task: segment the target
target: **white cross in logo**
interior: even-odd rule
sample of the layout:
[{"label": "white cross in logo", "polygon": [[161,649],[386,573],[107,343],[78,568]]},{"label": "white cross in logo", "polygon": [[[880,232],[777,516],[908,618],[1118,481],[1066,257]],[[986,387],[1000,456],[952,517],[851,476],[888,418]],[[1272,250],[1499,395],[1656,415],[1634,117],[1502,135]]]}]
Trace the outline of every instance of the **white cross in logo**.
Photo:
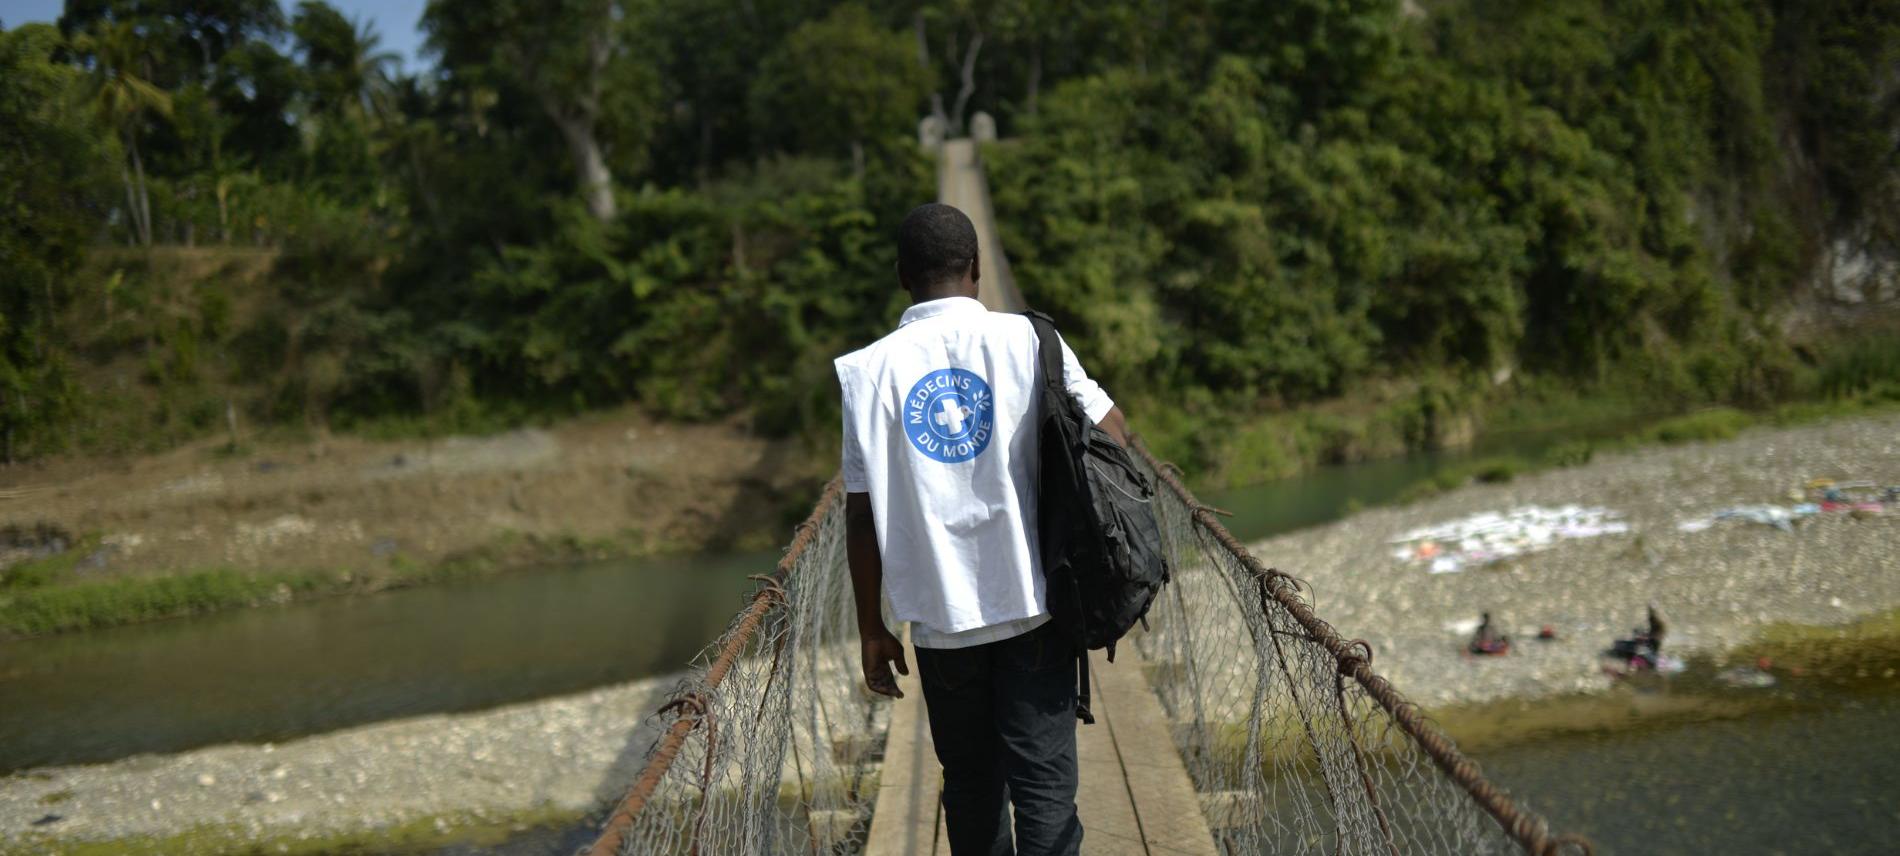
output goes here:
[{"label": "white cross in logo", "polygon": [[934,421],[938,424],[946,427],[953,436],[961,433],[969,411],[950,398],[943,398],[941,402],[941,412],[934,416]]}]

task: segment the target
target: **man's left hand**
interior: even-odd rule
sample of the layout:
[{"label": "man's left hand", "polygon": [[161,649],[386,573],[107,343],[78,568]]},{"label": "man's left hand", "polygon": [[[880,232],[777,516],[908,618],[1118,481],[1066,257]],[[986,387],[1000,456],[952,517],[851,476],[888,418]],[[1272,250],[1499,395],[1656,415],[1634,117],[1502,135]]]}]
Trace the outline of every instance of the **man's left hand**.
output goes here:
[{"label": "man's left hand", "polygon": [[862,633],[862,667],[868,688],[873,692],[895,698],[903,698],[904,694],[898,687],[890,665],[895,664],[897,674],[909,675],[902,643],[886,629],[880,628],[876,631]]}]

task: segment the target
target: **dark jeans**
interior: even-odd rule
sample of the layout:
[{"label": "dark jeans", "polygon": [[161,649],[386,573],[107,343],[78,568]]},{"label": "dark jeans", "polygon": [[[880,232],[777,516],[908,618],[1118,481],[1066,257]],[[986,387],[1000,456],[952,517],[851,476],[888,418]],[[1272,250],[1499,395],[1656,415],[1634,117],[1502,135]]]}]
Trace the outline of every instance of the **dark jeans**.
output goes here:
[{"label": "dark jeans", "polygon": [[[1076,658],[1049,623],[1034,630],[1011,639],[960,649],[915,649],[936,753],[944,769],[943,810],[953,856],[1075,856],[1083,835],[1075,804],[1078,783],[1076,749]],[[1007,808],[1015,805],[1014,845]]]}]

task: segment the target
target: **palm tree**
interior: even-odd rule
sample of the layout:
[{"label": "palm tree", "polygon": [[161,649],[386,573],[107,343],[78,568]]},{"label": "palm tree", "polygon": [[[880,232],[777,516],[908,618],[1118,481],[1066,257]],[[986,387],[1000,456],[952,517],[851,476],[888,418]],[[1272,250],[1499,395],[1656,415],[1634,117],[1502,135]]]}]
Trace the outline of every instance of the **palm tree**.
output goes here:
[{"label": "palm tree", "polygon": [[307,0],[300,4],[292,28],[307,66],[317,75],[316,87],[323,109],[353,118],[368,119],[383,116],[392,92],[392,82],[399,57],[394,52],[378,50],[380,38],[371,24],[360,19],[350,19],[326,3]]},{"label": "palm tree", "polygon": [[400,60],[399,55],[392,51],[378,51],[381,39],[371,23],[360,19],[354,22],[356,31],[355,48],[349,62],[351,89],[356,101],[365,112],[381,116],[387,115],[387,107],[393,95],[393,83]]},{"label": "palm tree", "polygon": [[89,32],[80,35],[74,42],[77,51],[91,58],[91,104],[99,118],[115,130],[123,145],[128,161],[121,161],[120,170],[126,188],[128,209],[140,245],[151,246],[152,234],[149,200],[139,145],[140,133],[148,113],[171,115],[172,103],[170,94],[149,81],[150,51],[143,37],[131,23],[120,21],[101,21]]}]

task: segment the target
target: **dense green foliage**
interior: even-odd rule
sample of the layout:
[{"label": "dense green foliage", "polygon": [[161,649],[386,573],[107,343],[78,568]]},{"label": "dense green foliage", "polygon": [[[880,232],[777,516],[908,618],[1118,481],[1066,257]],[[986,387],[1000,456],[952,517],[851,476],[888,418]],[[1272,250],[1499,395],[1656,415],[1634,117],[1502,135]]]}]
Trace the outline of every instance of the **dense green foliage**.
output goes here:
[{"label": "dense green foliage", "polygon": [[55,430],[72,413],[76,392],[55,338],[54,319],[71,297],[70,277],[80,259],[90,226],[83,202],[93,182],[99,142],[83,123],[75,121],[72,96],[78,86],[79,70],[49,61],[60,39],[53,29],[44,25],[0,33],[0,128],[8,129],[0,137],[0,447],[0,454],[10,459],[17,444],[28,443]]},{"label": "dense green foliage", "polygon": [[[1632,362],[1661,385],[1702,397],[1762,401],[1789,392],[1781,343],[1760,329],[1764,311],[1796,295],[1830,220],[1897,213],[1863,211],[1866,194],[1833,192],[1817,210],[1799,211],[1802,175],[1774,140],[1787,124],[1813,129],[1816,152],[1875,127],[1889,128],[1886,145],[1855,158],[1865,185],[1892,188],[1894,108],[1869,96],[1882,66],[1892,67],[1900,4],[1866,30],[1811,32],[1815,4],[1785,4],[1795,19],[1777,32],[1774,4],[1475,1],[1435,8],[1427,20],[1404,27],[1396,2],[1272,4],[1279,12],[1219,19],[1250,52],[1215,51],[1164,73],[1111,72],[1065,83],[994,167],[1001,218],[1023,288],[1071,320],[1120,381],[1165,394],[1206,387],[1221,406],[1332,397],[1364,378],[1436,367],[1483,372],[1521,368],[1598,380]],[[1770,75],[1817,50],[1859,70],[1834,90],[1859,93],[1842,109],[1800,97],[1811,86]],[[1781,45],[1788,36],[1840,43]]]},{"label": "dense green foliage", "polygon": [[72,0],[59,24],[0,31],[0,194],[0,421],[8,458],[115,441],[100,424],[142,425],[135,443],[160,445],[243,420],[268,424],[456,430],[631,401],[675,419],[747,414],[763,431],[830,433],[830,357],[878,336],[898,308],[888,236],[905,210],[931,196],[932,164],[911,142],[918,117],[934,113],[955,131],[986,109],[1010,138],[987,152],[1004,239],[1024,294],[1057,315],[1088,362],[1175,455],[1273,473],[1305,461],[1456,442],[1491,389],[1613,387],[1674,402],[1758,405],[1805,394],[1862,395],[1893,375],[1890,348],[1834,361],[1823,342],[1788,340],[1788,318],[1814,302],[1830,247],[1885,260],[1900,252],[1896,183],[1900,0],[1509,0],[1070,3],[1066,0],[743,1],[731,0],[433,0],[423,19],[432,67],[402,75],[370,29],[316,0],[285,9],[272,0]]}]

